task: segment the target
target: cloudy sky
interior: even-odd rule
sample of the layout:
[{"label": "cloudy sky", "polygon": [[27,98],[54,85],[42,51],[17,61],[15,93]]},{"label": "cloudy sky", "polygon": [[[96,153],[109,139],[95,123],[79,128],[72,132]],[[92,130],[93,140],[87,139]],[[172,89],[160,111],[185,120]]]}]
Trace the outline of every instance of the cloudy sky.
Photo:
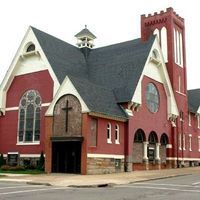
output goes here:
[{"label": "cloudy sky", "polygon": [[192,0],[188,1],[178,0],[36,0],[32,1],[24,0],[8,0],[0,2],[0,25],[1,29],[0,34],[0,82],[1,82],[12,60],[29,25],[33,26],[48,33],[66,41],[72,44],[76,43],[74,35],[82,29],[86,23],[88,27],[97,37],[95,44],[98,47],[133,39],[140,37],[140,15],[143,14],[153,13],[157,11],[163,10],[169,7],[173,7],[178,14],[185,18],[186,32],[186,47],[187,59],[188,87],[189,89],[200,88],[200,65],[198,60],[199,56],[200,37],[199,21],[200,17],[199,6],[197,6],[197,1]]}]

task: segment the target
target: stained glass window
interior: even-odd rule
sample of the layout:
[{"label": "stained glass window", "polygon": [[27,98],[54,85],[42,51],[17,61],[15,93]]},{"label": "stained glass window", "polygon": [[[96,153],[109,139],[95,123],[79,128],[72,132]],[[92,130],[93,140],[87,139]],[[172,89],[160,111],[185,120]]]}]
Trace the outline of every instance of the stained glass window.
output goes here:
[{"label": "stained glass window", "polygon": [[158,111],[159,105],[159,95],[158,91],[156,87],[153,83],[149,83],[146,88],[146,103],[148,108],[151,112],[156,113]]},{"label": "stained glass window", "polygon": [[19,107],[19,111],[18,130],[18,142],[32,142],[39,141],[40,139],[40,120],[41,102],[41,98],[38,92],[34,90],[29,90],[23,95],[20,101]]}]

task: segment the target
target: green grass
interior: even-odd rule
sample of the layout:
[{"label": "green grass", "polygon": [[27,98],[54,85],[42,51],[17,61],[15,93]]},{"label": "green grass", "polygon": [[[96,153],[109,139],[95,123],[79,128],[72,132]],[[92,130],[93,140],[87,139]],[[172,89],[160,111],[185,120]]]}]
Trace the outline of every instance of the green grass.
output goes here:
[{"label": "green grass", "polygon": [[19,174],[33,174],[31,175],[38,174],[43,174],[46,172],[39,170],[35,170],[37,169],[33,170],[27,170],[29,169],[25,170],[15,170],[17,171],[11,170],[4,170],[0,169],[0,174],[0,176],[4,175],[2,174],[1,173]]}]

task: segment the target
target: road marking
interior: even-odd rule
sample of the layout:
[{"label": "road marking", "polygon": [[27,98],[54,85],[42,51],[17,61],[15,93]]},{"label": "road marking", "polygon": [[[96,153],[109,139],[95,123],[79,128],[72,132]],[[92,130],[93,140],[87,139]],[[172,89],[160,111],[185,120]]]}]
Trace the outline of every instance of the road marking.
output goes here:
[{"label": "road marking", "polygon": [[18,191],[8,192],[4,192],[0,193],[0,195],[7,195],[12,194],[27,193],[31,192],[46,191],[55,190],[59,190],[72,189],[68,187],[60,187],[58,188],[48,188],[38,189],[28,190]]},{"label": "road marking", "polygon": [[194,184],[190,185],[185,185],[181,184],[183,185],[179,184],[171,184],[157,183],[134,183],[134,185],[147,185],[158,186],[163,185],[161,186],[166,186],[181,187],[190,187],[194,188],[195,186],[192,185]]},{"label": "road marking", "polygon": [[[22,188],[35,187],[41,187],[41,185],[25,185],[23,186],[14,186],[4,187],[0,187],[0,190],[7,189],[13,189]],[[47,186],[42,186],[45,187]]]},{"label": "road marking", "polygon": [[192,183],[192,185],[199,185],[200,183],[200,182],[194,182],[196,183]]},{"label": "road marking", "polygon": [[200,193],[200,190],[193,190],[179,189],[173,188],[159,187],[144,186],[139,186],[133,185],[131,186],[115,186],[118,187],[130,188],[145,189],[151,189],[160,190],[164,190],[171,191],[169,190],[174,191],[187,192],[196,193]]}]

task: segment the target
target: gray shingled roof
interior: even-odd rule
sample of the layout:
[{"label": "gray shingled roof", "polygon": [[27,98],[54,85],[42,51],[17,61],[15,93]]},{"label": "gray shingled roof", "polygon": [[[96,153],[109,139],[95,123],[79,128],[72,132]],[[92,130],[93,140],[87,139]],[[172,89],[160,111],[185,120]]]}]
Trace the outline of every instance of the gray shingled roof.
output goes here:
[{"label": "gray shingled roof", "polygon": [[85,27],[85,28],[75,35],[75,37],[81,38],[79,37],[86,37],[84,36],[88,37],[87,36],[93,39],[94,39],[97,37],[86,28],[88,27]]},{"label": "gray shingled roof", "polygon": [[191,90],[188,90],[188,97],[189,111],[193,113],[196,113],[200,105],[200,89],[195,89]]},{"label": "gray shingled roof", "polygon": [[155,38],[156,37],[151,37],[148,42],[143,42],[139,39],[129,41],[104,47],[93,49],[90,52],[86,60],[82,51],[78,48],[32,27],[33,31],[39,42],[60,83],[62,83],[67,74],[71,78],[73,83],[91,111],[98,112],[100,113],[124,118],[126,115],[118,104],[124,102],[129,102],[133,95],[142,72],[146,61]]},{"label": "gray shingled roof", "polygon": [[89,107],[90,111],[110,116],[117,117],[127,118],[126,114],[125,113],[117,102],[114,94],[112,90],[102,87],[93,83],[92,83],[86,79],[83,79],[75,77],[69,76],[70,79],[84,101],[88,107]]},{"label": "gray shingled roof", "polygon": [[33,27],[31,27],[41,46],[57,78],[60,83],[61,84],[66,76],[67,75],[71,75],[80,77],[86,77],[87,75],[87,68],[86,61],[84,56],[77,47],[74,46],[55,37],[41,31]]}]

